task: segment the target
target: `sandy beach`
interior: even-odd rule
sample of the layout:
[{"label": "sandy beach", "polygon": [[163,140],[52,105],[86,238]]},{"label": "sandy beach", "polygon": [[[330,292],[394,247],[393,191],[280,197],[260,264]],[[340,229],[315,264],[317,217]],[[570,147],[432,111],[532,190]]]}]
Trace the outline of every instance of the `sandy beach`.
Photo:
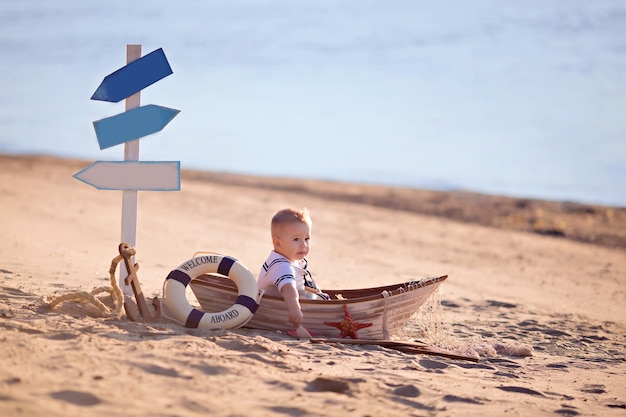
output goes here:
[{"label": "sandy beach", "polygon": [[[242,328],[214,331],[188,329],[165,319],[155,323],[134,322],[126,318],[95,318],[79,304],[65,303],[52,310],[45,305],[52,298],[109,284],[108,268],[120,242],[121,191],[98,191],[71,177],[92,162],[47,157],[0,155],[0,416],[203,416],[472,416],[625,416],[626,406],[626,209],[481,195],[462,192],[442,192],[313,181],[302,181],[183,171],[181,192],[140,192],[136,247],[139,278],[146,298],[159,297],[166,274],[198,251],[213,251],[235,257],[256,274],[270,250],[269,220],[276,210],[289,206],[309,208],[314,222],[310,268],[321,288],[361,288],[448,274],[438,295],[443,323],[437,335],[424,335],[424,342],[444,341],[460,353],[480,356],[480,362],[406,353],[371,345],[315,344],[280,333]],[[531,355],[512,355],[500,346],[520,346],[531,350]]]}]

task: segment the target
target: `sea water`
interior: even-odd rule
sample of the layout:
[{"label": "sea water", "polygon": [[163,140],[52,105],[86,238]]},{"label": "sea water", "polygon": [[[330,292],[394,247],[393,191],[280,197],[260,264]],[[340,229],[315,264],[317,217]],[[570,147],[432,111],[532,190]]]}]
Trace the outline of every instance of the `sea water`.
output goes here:
[{"label": "sea water", "polygon": [[622,0],[445,0],[324,0],[174,1],[0,0],[0,153],[38,153],[98,160],[123,160],[122,146],[100,151],[91,122],[123,112],[125,105],[88,100],[104,77],[125,64],[127,44],[142,44],[144,54],[162,46],[175,73],[142,91],[141,104],[157,104],[182,111],[163,131],[141,140],[141,160],[180,160],[183,168],[452,190],[459,189],[516,196],[626,206],[626,3]]}]

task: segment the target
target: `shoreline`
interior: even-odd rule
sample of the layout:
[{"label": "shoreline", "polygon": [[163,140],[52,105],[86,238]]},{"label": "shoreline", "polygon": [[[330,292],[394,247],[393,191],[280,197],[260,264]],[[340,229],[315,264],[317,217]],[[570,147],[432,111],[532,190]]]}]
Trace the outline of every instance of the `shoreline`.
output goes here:
[{"label": "shoreline", "polygon": [[[301,195],[309,195],[332,201],[347,202],[448,219],[455,221],[514,231],[519,231],[619,249],[626,249],[626,208],[613,206],[506,196],[464,191],[443,191],[387,185],[364,184],[323,180],[262,176],[193,169],[181,169],[181,190],[184,190],[184,180],[203,181],[216,184],[288,192]],[[35,154],[0,154],[0,159],[16,159],[26,161],[63,160],[81,169],[94,161]]]},{"label": "shoreline", "polygon": [[451,220],[508,230],[521,231],[614,248],[626,249],[626,208],[561,201],[555,201],[494,195],[463,191],[442,191],[383,185],[376,185],[328,181],[256,176],[208,171],[181,170],[181,178],[221,184],[277,190],[298,194],[308,194],[328,200],[354,203],[443,218]]}]

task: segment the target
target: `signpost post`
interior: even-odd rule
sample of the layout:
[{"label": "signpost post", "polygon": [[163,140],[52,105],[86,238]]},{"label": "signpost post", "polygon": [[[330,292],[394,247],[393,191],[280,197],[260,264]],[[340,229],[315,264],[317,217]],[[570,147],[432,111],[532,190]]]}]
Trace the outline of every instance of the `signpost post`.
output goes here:
[{"label": "signpost post", "polygon": [[[137,215],[138,207],[138,190],[123,190],[122,203],[121,228],[121,242],[126,242],[130,247],[135,248],[136,244]],[[139,161],[139,138],[124,143],[124,161]],[[142,49],[141,45],[127,45],[127,65],[141,58]],[[140,106],[140,99],[141,93],[140,90],[125,99],[125,110],[128,111]],[[124,294],[132,295],[132,288],[125,283],[125,278],[129,275],[125,269],[120,268],[119,284]],[[133,257],[132,264],[136,263]]]},{"label": "signpost post", "polygon": [[[180,111],[154,105],[140,107],[141,97],[141,90],[173,73],[162,49],[158,49],[142,57],[142,45],[127,45],[126,65],[105,77],[90,99],[117,103],[125,98],[125,112],[118,115],[93,122],[100,149],[103,149],[124,143],[124,161],[98,161],[73,175],[77,179],[102,190],[122,190],[121,241],[132,247],[136,246],[138,191],[142,190],[159,191],[180,191],[180,161],[139,161],[139,138],[161,131]],[[119,282],[124,294],[132,295],[132,287],[125,282],[128,272],[121,268]]]}]

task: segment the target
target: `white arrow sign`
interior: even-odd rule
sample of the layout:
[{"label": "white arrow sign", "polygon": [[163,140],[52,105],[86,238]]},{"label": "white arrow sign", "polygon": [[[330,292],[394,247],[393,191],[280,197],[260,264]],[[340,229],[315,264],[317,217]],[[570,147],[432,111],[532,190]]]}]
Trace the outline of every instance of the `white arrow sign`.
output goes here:
[{"label": "white arrow sign", "polygon": [[97,161],[72,176],[77,179],[100,190],[133,190],[156,191],[180,191],[180,161]]}]

